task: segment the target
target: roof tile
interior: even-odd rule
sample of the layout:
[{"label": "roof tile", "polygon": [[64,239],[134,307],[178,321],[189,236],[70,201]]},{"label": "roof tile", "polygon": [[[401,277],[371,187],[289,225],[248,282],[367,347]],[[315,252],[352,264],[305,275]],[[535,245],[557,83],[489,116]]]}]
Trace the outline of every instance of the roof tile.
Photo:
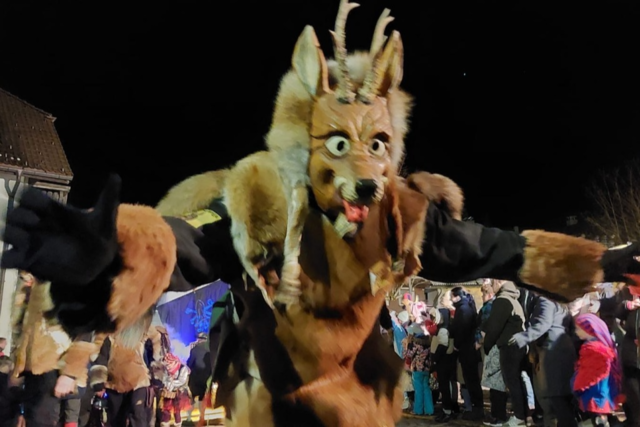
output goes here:
[{"label": "roof tile", "polygon": [[54,125],[55,118],[50,114],[35,107],[0,88],[0,164],[36,170],[72,178],[73,174],[59,137]]}]

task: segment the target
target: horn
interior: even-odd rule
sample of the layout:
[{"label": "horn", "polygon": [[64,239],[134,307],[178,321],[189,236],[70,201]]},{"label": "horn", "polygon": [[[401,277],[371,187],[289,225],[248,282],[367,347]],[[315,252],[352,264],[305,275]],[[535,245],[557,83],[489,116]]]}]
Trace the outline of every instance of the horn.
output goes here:
[{"label": "horn", "polygon": [[345,31],[347,16],[351,10],[359,6],[357,3],[349,3],[349,0],[341,0],[335,24],[334,31],[330,31],[334,42],[335,58],[339,68],[338,85],[335,93],[338,100],[344,103],[352,103],[355,99],[355,93],[353,90],[353,85],[350,79],[347,63],[346,35]]},{"label": "horn", "polygon": [[384,33],[387,25],[395,19],[394,17],[390,16],[390,9],[386,8],[382,13],[378,20],[374,31],[374,35],[372,41],[369,53],[372,62],[372,64],[376,57],[379,53],[387,39]]}]

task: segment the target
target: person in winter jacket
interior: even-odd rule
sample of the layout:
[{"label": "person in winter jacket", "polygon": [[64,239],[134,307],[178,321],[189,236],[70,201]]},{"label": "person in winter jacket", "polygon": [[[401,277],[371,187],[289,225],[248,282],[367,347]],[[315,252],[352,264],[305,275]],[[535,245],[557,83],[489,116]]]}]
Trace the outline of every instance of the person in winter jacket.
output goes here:
[{"label": "person in winter jacket", "polygon": [[448,422],[456,416],[459,412],[459,408],[457,400],[458,394],[458,386],[456,378],[456,357],[453,346],[453,340],[449,337],[450,311],[446,308],[442,307],[429,309],[429,316],[433,323],[437,325],[437,333],[433,336],[431,344],[431,350],[432,370],[435,371],[442,400],[443,411],[435,420],[442,423]]},{"label": "person in winter jacket", "polygon": [[12,354],[15,365],[13,372],[13,378],[21,377],[24,382],[22,397],[26,426],[49,427],[57,427],[62,420],[65,427],[77,427],[80,413],[80,398],[86,386],[90,358],[98,353],[99,347],[91,334],[79,334],[74,338],[67,334],[57,321],[49,319],[46,313],[53,308],[50,282],[41,282],[28,272],[21,271],[19,284],[15,294],[12,315],[13,338],[17,345]]},{"label": "person in winter jacket", "polygon": [[608,426],[608,415],[612,414],[623,401],[624,397],[621,391],[622,376],[620,370],[617,352],[609,331],[605,323],[595,315],[590,313],[586,313],[575,317],[576,333],[584,342],[580,349],[579,356],[571,384],[581,410],[592,415],[596,425]]},{"label": "person in winter jacket", "polygon": [[451,290],[451,300],[455,309],[454,317],[451,323],[450,331],[460,363],[463,377],[470,396],[472,407],[471,412],[463,413],[463,419],[481,421],[484,417],[483,396],[480,381],[479,369],[481,361],[481,357],[479,352],[476,348],[477,310],[472,296],[461,287],[456,287]]},{"label": "person in winter jacket", "polygon": [[572,320],[569,312],[563,305],[536,294],[532,306],[532,312],[529,324],[525,331],[514,334],[510,341],[510,345],[514,345],[521,349],[530,348],[530,357],[533,361],[533,383],[536,396],[543,410],[543,418],[545,427],[553,426],[553,414],[557,419],[557,427],[575,427],[577,423],[574,412],[572,402],[573,395],[570,386],[570,381],[576,359],[575,347],[567,327]]},{"label": "person in winter jacket", "polygon": [[413,413],[417,415],[433,415],[434,411],[434,407],[430,384],[430,340],[428,336],[421,334],[421,329],[417,328],[408,338],[407,349],[405,355],[410,361],[410,368],[414,390],[414,400]]},{"label": "person in winter jacket", "polygon": [[478,316],[478,330],[476,333],[476,347],[481,349],[484,359],[481,385],[488,388],[490,392],[489,396],[490,402],[490,414],[484,422],[484,424],[494,427],[500,426],[508,420],[507,413],[507,391],[501,371],[499,349],[494,345],[488,353],[485,353],[483,345],[484,343],[484,334],[483,329],[490,316],[494,300],[495,302],[494,280],[489,280],[483,284],[482,290],[483,300],[483,304]]},{"label": "person in winter jacket", "polygon": [[526,424],[527,410],[526,395],[522,387],[521,374],[521,365],[527,349],[510,346],[509,342],[514,335],[524,330],[525,319],[522,307],[518,301],[519,291],[513,282],[503,281],[499,283],[500,288],[493,303],[490,315],[483,327],[485,333],[484,342],[484,350],[488,355],[494,345],[498,347],[500,354],[500,365],[504,381],[511,395],[513,413],[513,417],[509,420],[509,424],[522,425]]}]

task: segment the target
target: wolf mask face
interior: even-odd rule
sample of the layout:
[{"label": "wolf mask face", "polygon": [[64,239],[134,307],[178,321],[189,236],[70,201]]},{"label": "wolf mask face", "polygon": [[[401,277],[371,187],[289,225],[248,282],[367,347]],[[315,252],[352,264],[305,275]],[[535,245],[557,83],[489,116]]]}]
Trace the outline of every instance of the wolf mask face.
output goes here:
[{"label": "wolf mask face", "polygon": [[311,187],[318,206],[324,211],[336,215],[342,213],[350,223],[361,223],[365,221],[370,206],[382,200],[389,177],[397,173],[393,149],[402,151],[402,147],[394,147],[394,131],[387,96],[399,86],[402,76],[402,62],[403,50],[399,32],[393,32],[385,48],[384,28],[393,18],[388,17],[389,10],[385,10],[377,25],[369,56],[369,66],[363,79],[355,83],[350,74],[346,48],[344,28],[348,12],[359,5],[342,0],[340,6],[333,36],[336,54],[337,72],[330,75],[325,57],[312,27],[307,26],[297,42],[293,57],[293,68],[313,100],[310,131],[311,141],[308,171]]}]

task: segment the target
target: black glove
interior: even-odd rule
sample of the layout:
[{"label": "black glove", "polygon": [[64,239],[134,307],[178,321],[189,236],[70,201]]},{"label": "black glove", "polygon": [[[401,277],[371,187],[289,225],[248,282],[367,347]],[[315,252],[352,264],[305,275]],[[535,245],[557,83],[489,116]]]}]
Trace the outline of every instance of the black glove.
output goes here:
[{"label": "black glove", "polygon": [[41,280],[59,281],[72,285],[79,285],[91,282],[113,261],[118,251],[116,220],[121,181],[117,175],[111,175],[94,208],[86,211],[54,201],[40,190],[33,188],[28,189],[21,198],[19,206],[8,215],[3,240],[13,246],[1,256],[0,267],[5,268],[13,268],[28,271]]},{"label": "black glove", "polygon": [[640,244],[634,243],[621,249],[611,249],[606,251],[602,256],[601,263],[604,273],[604,282],[617,282],[634,283],[634,280],[627,275],[636,275],[640,274],[640,263],[634,258],[640,256]]}]

